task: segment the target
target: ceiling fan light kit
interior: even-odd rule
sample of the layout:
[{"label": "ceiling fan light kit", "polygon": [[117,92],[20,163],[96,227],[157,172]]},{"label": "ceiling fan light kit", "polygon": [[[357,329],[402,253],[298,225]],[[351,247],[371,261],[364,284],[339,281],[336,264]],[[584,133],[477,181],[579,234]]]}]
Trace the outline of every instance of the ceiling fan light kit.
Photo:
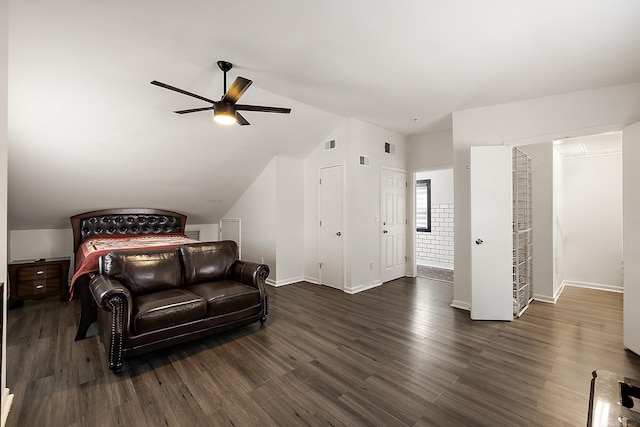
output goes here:
[{"label": "ceiling fan light kit", "polygon": [[219,102],[215,105],[213,118],[216,122],[224,125],[228,125],[232,124],[237,123],[236,112],[234,106],[228,103]]},{"label": "ceiling fan light kit", "polygon": [[196,98],[212,104],[211,106],[175,111],[178,114],[183,114],[202,111],[214,110],[214,120],[219,123],[226,125],[236,123],[243,125],[247,125],[251,124],[237,111],[247,111],[266,112],[290,114],[291,108],[272,107],[238,104],[236,103],[253,82],[243,77],[238,76],[229,89],[226,89],[226,75],[228,71],[232,69],[232,64],[226,61],[218,61],[217,65],[224,74],[223,85],[223,95],[219,101],[215,101],[201,96],[169,85],[155,80],[151,81],[151,84]]},{"label": "ceiling fan light kit", "polygon": [[222,112],[220,113],[216,112],[213,117],[214,121],[215,121],[220,124],[225,125],[230,125],[238,122],[235,116],[227,113]]}]

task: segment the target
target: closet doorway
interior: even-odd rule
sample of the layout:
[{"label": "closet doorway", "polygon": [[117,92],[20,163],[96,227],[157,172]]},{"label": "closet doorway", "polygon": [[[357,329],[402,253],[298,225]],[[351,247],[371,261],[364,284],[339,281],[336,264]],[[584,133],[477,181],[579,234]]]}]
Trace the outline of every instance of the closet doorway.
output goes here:
[{"label": "closet doorway", "polygon": [[453,283],[454,265],[454,199],[453,168],[417,171],[413,173],[414,203],[414,252],[415,256],[414,275],[420,277],[446,282]]},{"label": "closet doorway", "polygon": [[554,245],[560,249],[557,270],[561,275],[562,282],[566,284],[621,292],[623,288],[623,184],[622,173],[623,165],[622,132],[611,133],[583,136],[554,141],[553,147],[560,157],[560,173],[553,177],[557,183],[554,196],[558,228]]}]

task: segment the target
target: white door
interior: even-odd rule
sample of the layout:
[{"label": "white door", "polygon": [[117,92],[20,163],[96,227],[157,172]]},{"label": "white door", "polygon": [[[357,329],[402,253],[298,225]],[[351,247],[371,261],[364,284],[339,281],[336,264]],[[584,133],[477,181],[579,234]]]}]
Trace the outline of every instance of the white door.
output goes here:
[{"label": "white door", "polygon": [[406,198],[407,184],[405,172],[383,168],[381,172],[381,244],[381,280],[385,282],[406,276],[405,250],[406,242],[405,238],[407,225],[406,214]]},{"label": "white door", "polygon": [[640,123],[636,123],[622,129],[623,159],[623,240],[624,272],[623,282],[624,298],[623,328],[624,332],[624,346],[635,353],[640,354],[640,334],[637,329],[640,324],[640,264],[637,260],[640,260],[640,192],[638,188],[640,177],[637,164],[640,157]]},{"label": "white door", "polygon": [[319,257],[319,283],[338,289],[344,289],[343,258],[343,166],[320,168],[319,193]]},{"label": "white door", "polygon": [[483,147],[471,147],[470,155],[471,233],[471,318],[475,320],[513,320],[512,266],[513,253],[512,158],[512,148],[504,146],[485,146]]},{"label": "white door", "polygon": [[228,218],[222,218],[220,222],[220,227],[219,232],[220,240],[231,240],[236,242],[238,246],[239,252],[239,256],[241,259],[241,223],[240,219]]}]

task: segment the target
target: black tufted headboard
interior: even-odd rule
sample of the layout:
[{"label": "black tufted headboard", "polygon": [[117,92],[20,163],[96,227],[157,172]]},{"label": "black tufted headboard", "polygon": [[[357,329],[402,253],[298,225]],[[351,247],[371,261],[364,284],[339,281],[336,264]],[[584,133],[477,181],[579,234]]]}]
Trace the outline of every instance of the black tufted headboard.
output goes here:
[{"label": "black tufted headboard", "polygon": [[95,235],[124,234],[135,235],[179,233],[184,233],[187,216],[174,212],[156,209],[140,208],[109,209],[93,211],[80,214],[71,217],[74,245],[74,254],[76,253],[81,243],[88,238]]}]

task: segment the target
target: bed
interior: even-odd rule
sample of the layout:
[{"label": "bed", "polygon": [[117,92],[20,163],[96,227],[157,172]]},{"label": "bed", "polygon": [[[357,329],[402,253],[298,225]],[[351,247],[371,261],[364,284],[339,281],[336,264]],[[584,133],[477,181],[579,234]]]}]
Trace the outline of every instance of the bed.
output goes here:
[{"label": "bed", "polygon": [[97,308],[90,295],[88,288],[89,280],[98,272],[100,256],[113,250],[129,250],[176,247],[182,244],[196,242],[185,235],[186,215],[166,210],[143,208],[120,208],[99,210],[78,214],[70,218],[73,232],[74,272],[70,286],[71,298],[79,298],[81,305],[81,314],[75,341],[85,339],[90,326],[96,319]]}]

